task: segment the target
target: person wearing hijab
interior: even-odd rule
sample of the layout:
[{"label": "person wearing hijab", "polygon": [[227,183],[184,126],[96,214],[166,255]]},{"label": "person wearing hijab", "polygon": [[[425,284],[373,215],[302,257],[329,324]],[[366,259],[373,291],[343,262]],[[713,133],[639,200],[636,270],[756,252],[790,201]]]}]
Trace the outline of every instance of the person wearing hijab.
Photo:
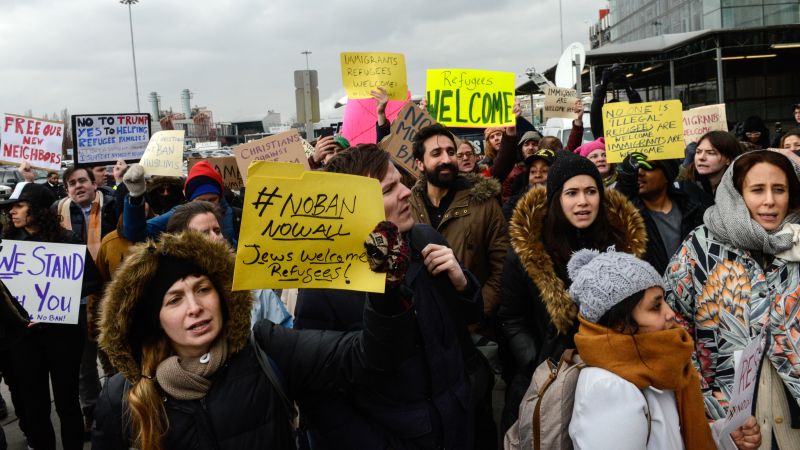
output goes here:
[{"label": "person wearing hijab", "polygon": [[797,301],[800,282],[800,214],[796,211],[800,203],[800,168],[778,152],[761,150],[746,153],[738,157],[724,174],[716,192],[716,204],[706,211],[703,224],[690,233],[670,262],[664,275],[666,298],[695,342],[694,360],[701,379],[707,417],[713,420],[725,418],[734,389],[735,355],[764,330],[768,331],[766,348],[760,368],[754,411],[760,427],[761,447],[755,446],[756,434],[749,435],[750,445],[738,448],[792,449],[800,448],[800,372],[797,331],[800,327],[800,305]]}]

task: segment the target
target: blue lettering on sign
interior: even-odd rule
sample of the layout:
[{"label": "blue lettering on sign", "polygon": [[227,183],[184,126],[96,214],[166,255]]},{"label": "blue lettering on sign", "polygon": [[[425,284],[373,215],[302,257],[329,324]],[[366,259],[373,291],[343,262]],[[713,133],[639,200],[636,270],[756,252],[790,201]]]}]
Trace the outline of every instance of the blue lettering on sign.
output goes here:
[{"label": "blue lettering on sign", "polygon": [[39,303],[38,312],[41,313],[45,308],[50,312],[54,311],[69,312],[71,311],[72,301],[71,297],[58,296],[50,293],[51,282],[48,281],[44,287],[43,291],[38,283],[35,284],[35,289],[40,301]]},{"label": "blue lettering on sign", "polygon": [[60,255],[53,253],[41,253],[47,248],[44,246],[38,246],[32,251],[32,256],[41,264],[38,272],[28,268],[27,272],[33,276],[43,275],[49,278],[54,278],[68,280],[77,280],[82,278],[84,269],[84,255],[77,253],[70,255]]},{"label": "blue lettering on sign", "polygon": [[26,254],[18,251],[18,247],[15,243],[10,254],[8,257],[0,257],[0,279],[10,279],[22,273],[20,266],[24,266],[24,262],[21,260]]}]

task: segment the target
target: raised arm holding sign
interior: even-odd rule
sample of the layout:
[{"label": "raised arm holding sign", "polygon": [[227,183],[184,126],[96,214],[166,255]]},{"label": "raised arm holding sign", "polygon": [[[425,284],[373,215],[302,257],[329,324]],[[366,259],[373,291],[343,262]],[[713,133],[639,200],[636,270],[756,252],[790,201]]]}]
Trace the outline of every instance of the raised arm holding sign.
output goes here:
[{"label": "raised arm holding sign", "polygon": [[371,98],[370,92],[379,87],[385,88],[391,100],[405,100],[407,95],[406,65],[403,53],[376,53],[372,52],[352,53],[346,52],[341,54],[341,65],[343,85],[347,93],[348,99],[364,99]]}]

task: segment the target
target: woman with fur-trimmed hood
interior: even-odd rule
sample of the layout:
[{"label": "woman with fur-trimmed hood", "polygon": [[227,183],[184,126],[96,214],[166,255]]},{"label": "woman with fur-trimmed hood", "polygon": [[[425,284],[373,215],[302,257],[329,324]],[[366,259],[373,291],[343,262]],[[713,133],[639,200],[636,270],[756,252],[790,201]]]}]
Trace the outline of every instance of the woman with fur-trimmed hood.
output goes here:
[{"label": "woman with fur-trimmed hood", "polygon": [[234,260],[231,248],[224,242],[213,241],[198,233],[188,232],[180,234],[162,234],[160,242],[149,241],[134,247],[107,289],[102,304],[99,344],[120,372],[106,382],[96,408],[92,449],[127,449],[133,447],[143,450],[213,448],[217,449],[294,448],[291,420],[293,414],[292,399],[318,391],[343,388],[360,381],[372,370],[388,370],[412,352],[414,325],[411,303],[391,293],[370,299],[365,309],[365,330],[353,333],[287,329],[267,321],[258,322],[250,334],[251,291],[232,291]]},{"label": "woman with fur-trimmed hood", "polygon": [[578,327],[577,308],[568,294],[569,280],[566,267],[572,253],[583,248],[603,250],[613,245],[619,250],[641,257],[645,253],[647,237],[644,223],[637,209],[621,194],[612,189],[605,190],[600,174],[594,164],[587,159],[573,154],[565,153],[557,158],[549,170],[546,187],[534,187],[520,200],[513,214],[510,225],[511,248],[507,254],[504,266],[500,307],[498,316],[516,366],[516,371],[506,391],[506,403],[502,420],[503,432],[517,419],[520,402],[531,381],[533,370],[547,358],[559,359],[564,350],[574,347],[573,337]]}]

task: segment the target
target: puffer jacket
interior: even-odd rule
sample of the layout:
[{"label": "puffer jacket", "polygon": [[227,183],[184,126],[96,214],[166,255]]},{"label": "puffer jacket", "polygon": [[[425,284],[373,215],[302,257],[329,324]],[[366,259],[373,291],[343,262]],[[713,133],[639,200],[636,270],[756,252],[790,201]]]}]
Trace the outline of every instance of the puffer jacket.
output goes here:
[{"label": "puffer jacket", "polygon": [[[519,404],[530,382],[533,371],[540,363],[549,358],[559,359],[565,349],[574,347],[573,338],[578,329],[577,308],[567,292],[568,284],[558,276],[550,255],[546,252],[542,238],[543,224],[548,211],[545,187],[534,187],[527,192],[519,202],[512,218],[510,226],[511,246],[506,257],[503,273],[501,302],[498,314],[503,334],[507,340],[517,368],[512,380],[507,389],[503,424],[507,426],[515,421]],[[644,222],[637,209],[621,193],[609,188],[605,193],[605,204],[608,221],[612,227],[623,235],[627,246],[616,250],[628,252],[641,257],[646,249],[647,237]]]},{"label": "puffer jacket", "polygon": [[734,389],[734,354],[742,349],[767,326],[770,334],[765,354],[783,382],[787,392],[794,400],[793,414],[795,422],[800,423],[798,403],[800,403],[800,343],[797,338],[800,324],[800,264],[775,257],[769,264],[762,266],[762,256],[747,250],[736,248],[716,238],[706,226],[702,225],[689,234],[682,246],[670,262],[664,277],[666,300],[677,313],[696,343],[695,364],[700,375],[707,415],[714,420],[725,417],[727,406]]},{"label": "puffer jacket", "polygon": [[[165,449],[227,449],[260,448],[289,449],[294,448],[288,412],[280,399],[278,388],[267,379],[258,362],[249,340],[252,297],[249,291],[231,291],[234,264],[231,248],[210,241],[200,234],[188,232],[179,235],[163,234],[159,243],[151,241],[133,248],[124,265],[106,291],[102,304],[99,344],[120,373],[111,378],[104,387],[96,408],[92,444],[92,449],[129,449],[133,444],[127,411],[127,392],[131,384],[142,378],[139,352],[128,343],[134,334],[148,331],[132,328],[133,311],[143,292],[142,280],[151,280],[157,269],[158,254],[163,252],[184,259],[189,258],[212,280],[229,314],[220,337],[228,340],[229,360],[213,375],[211,388],[201,400],[177,400],[162,392],[169,428],[163,439]],[[413,315],[391,292],[374,301],[370,300],[365,310],[365,331],[356,333],[290,330],[263,320],[254,327],[254,342],[265,352],[280,378],[280,388],[292,399],[365,381],[366,374],[375,371],[389,370],[411,353],[413,344]]]},{"label": "puffer jacket", "polygon": [[[478,175],[468,174],[457,177],[455,188],[457,192],[436,230],[446,239],[460,263],[469,271],[476,276],[481,285],[484,305],[484,314],[489,317],[495,313],[499,300],[503,263],[503,259],[508,248],[508,238],[507,227],[499,201],[500,185],[496,180]],[[427,182],[422,176],[412,190],[411,203],[416,223],[431,224],[423,197],[427,190]]]}]

